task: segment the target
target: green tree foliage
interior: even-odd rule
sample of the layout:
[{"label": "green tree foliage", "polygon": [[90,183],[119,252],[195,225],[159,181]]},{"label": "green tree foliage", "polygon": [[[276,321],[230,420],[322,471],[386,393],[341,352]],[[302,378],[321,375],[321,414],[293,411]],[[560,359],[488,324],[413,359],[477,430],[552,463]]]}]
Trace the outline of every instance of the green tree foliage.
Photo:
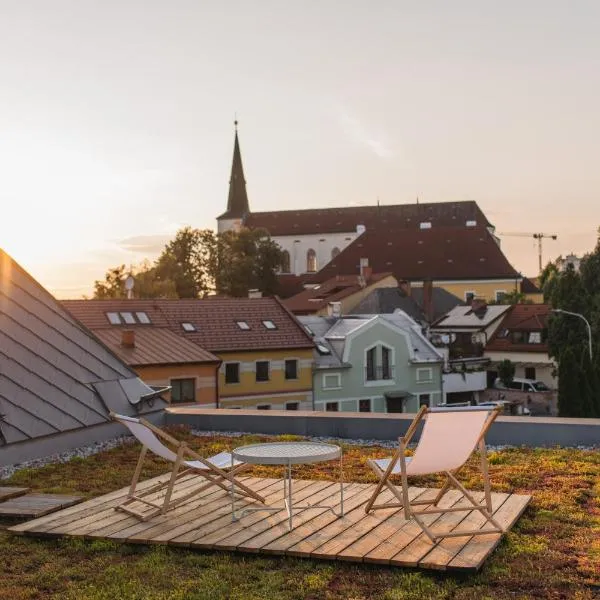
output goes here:
[{"label": "green tree foliage", "polygon": [[513,380],[515,375],[516,368],[514,363],[508,359],[504,359],[498,366],[498,375],[504,386],[508,387]]},{"label": "green tree foliage", "polygon": [[237,297],[247,296],[249,290],[254,289],[260,290],[266,295],[274,295],[277,290],[277,280],[276,273],[283,260],[283,253],[279,246],[270,238],[265,230],[242,229],[238,232],[228,231],[219,236],[217,257],[215,282],[217,292],[228,296]]},{"label": "green tree foliage", "polygon": [[588,330],[583,320],[577,317],[560,313],[552,315],[549,322],[548,335],[549,354],[558,364],[559,386],[559,415],[577,417],[600,417],[600,332],[600,241],[594,251],[583,258],[579,272],[575,271],[572,265],[562,272],[548,264],[543,274],[543,287],[545,300],[554,307],[583,315],[591,324],[594,361],[590,359]]},{"label": "green tree foliage", "polygon": [[490,304],[508,305],[523,304],[531,304],[534,302],[527,298],[525,293],[521,292],[517,290],[514,290],[503,295],[501,299],[497,301],[490,302]]},{"label": "green tree foliage", "polygon": [[[277,280],[276,273],[282,264],[283,254],[279,246],[271,239],[266,231],[243,229],[238,232],[228,232],[218,235],[211,230],[203,230],[186,227],[177,232],[174,238],[167,244],[153,265],[147,261],[132,270],[135,279],[134,298],[200,298],[215,292],[234,297],[246,297],[250,289],[258,289],[266,295],[274,295],[277,291]],[[130,272],[124,264],[107,270],[104,280],[96,281],[94,287],[94,299],[126,298],[125,281]]]}]

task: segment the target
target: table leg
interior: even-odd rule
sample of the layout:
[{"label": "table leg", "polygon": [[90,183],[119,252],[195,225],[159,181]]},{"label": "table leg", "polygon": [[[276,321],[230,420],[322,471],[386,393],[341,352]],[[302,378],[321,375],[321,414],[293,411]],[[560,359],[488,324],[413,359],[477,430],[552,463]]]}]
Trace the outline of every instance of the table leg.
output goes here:
[{"label": "table leg", "polygon": [[[235,478],[232,478],[231,483],[231,500],[232,518],[232,522],[235,522],[237,520],[235,516]],[[231,462],[231,466],[233,469],[233,458],[232,456]]]},{"label": "table leg", "polygon": [[288,495],[289,506],[288,504],[289,516],[289,529],[291,532],[293,525],[292,526],[293,511],[292,488],[292,474],[291,461],[288,466],[288,484],[289,488]]},{"label": "table leg", "polygon": [[343,475],[343,469],[342,454],[340,454],[339,469],[340,494],[340,500],[341,516],[344,516],[344,495],[343,484],[344,480]]}]

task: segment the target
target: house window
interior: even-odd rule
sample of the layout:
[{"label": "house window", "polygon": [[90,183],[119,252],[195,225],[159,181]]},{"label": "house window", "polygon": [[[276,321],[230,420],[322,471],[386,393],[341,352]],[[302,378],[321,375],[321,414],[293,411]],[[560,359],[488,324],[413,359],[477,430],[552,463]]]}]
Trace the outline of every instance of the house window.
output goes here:
[{"label": "house window", "polygon": [[123,320],[125,324],[135,324],[136,322],[135,318],[131,312],[121,312],[120,315]]},{"label": "house window", "polygon": [[338,410],[338,403],[336,402],[327,402],[325,406],[325,410],[328,412],[337,412]]},{"label": "house window", "polygon": [[282,252],[281,261],[281,269],[283,273],[289,273],[290,271],[290,256],[289,251],[285,250]]},{"label": "house window", "polygon": [[140,324],[149,324],[152,322],[146,312],[135,312],[136,316]]},{"label": "house window", "polygon": [[425,383],[432,382],[433,378],[432,368],[418,368],[416,372],[417,383]]},{"label": "house window", "polygon": [[285,380],[293,380],[298,379],[298,361],[294,359],[285,360]]},{"label": "house window", "polygon": [[178,403],[195,402],[195,381],[192,377],[188,379],[172,379],[170,382],[171,388],[171,403]]},{"label": "house window", "polygon": [[182,329],[186,332],[195,332],[196,330],[196,328],[192,323],[188,322],[183,322],[182,324],[181,322]]},{"label": "house window", "polygon": [[323,374],[323,389],[341,389],[341,373],[331,373],[329,374]]},{"label": "house window", "polygon": [[505,290],[498,290],[495,292],[495,296],[496,302],[500,303],[503,302],[504,299],[506,295],[507,294]]},{"label": "house window", "polygon": [[367,351],[366,358],[366,377],[367,381],[372,381],[376,380],[376,348],[374,347]]},{"label": "house window", "polygon": [[331,252],[331,260],[333,260],[340,254],[340,250],[338,247],[334,247]]},{"label": "house window", "polygon": [[299,403],[297,402],[287,402],[285,406],[286,410],[288,410],[297,411],[299,408]]},{"label": "house window", "polygon": [[359,412],[371,412],[371,400],[369,399],[363,399],[359,400]]},{"label": "house window", "polygon": [[535,367],[525,367],[525,378],[528,379],[535,380],[536,378],[536,371]]},{"label": "house window", "polygon": [[365,373],[366,381],[370,381],[389,380],[393,378],[393,370],[392,349],[386,346],[382,345],[370,348],[366,353],[366,358]]},{"label": "house window", "polygon": [[241,321],[236,321],[238,328],[242,330],[249,330],[250,328],[249,324],[245,321],[239,320]]},{"label": "house window", "polygon": [[269,381],[269,361],[257,361],[255,366],[256,372],[256,382],[264,382]]},{"label": "house window", "polygon": [[533,331],[528,333],[528,343],[531,344],[541,344],[542,342],[542,335],[540,331]]},{"label": "house window", "polygon": [[464,297],[465,295],[465,303],[470,305],[474,299],[476,294],[475,293],[474,291],[466,291]]},{"label": "house window", "polygon": [[257,405],[256,409],[257,408],[259,410],[269,410],[271,409],[271,405],[269,404],[263,404],[261,405]]},{"label": "house window", "polygon": [[307,252],[307,272],[316,272],[317,270],[317,258],[316,253],[314,249],[309,249]]},{"label": "house window", "polygon": [[235,384],[240,383],[240,363],[225,363],[225,384]]},{"label": "house window", "polygon": [[115,325],[117,325],[121,324],[121,320],[118,313],[114,312],[107,312],[106,315],[108,319],[110,324]]},{"label": "house window", "polygon": [[431,399],[430,394],[420,394],[419,397],[419,407],[425,406],[430,407],[430,403]]},{"label": "house window", "polygon": [[271,320],[263,320],[262,322],[264,327],[269,330],[273,330],[277,329],[277,327],[273,321]]}]

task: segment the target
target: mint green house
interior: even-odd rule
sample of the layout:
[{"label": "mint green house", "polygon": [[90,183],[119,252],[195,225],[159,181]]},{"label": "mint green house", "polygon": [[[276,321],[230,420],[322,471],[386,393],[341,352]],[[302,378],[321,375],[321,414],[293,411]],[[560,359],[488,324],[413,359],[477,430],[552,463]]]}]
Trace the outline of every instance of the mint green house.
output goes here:
[{"label": "mint green house", "polygon": [[297,317],[315,340],[316,346],[313,376],[313,398],[315,410],[365,412],[416,412],[421,404],[436,406],[442,402],[442,376],[443,358],[422,333],[419,325],[401,310],[391,314],[334,317],[318,316],[303,316]]}]

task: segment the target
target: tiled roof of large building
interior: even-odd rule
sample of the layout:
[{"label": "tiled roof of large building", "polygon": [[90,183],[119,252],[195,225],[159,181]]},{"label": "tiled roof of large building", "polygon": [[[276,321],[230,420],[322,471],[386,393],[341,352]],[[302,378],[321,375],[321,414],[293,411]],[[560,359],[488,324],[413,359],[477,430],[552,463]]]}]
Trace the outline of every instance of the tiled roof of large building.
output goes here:
[{"label": "tiled roof of large building", "polygon": [[405,230],[386,228],[367,231],[356,239],[322,269],[307,280],[313,283],[323,282],[338,274],[351,275],[359,272],[361,258],[367,258],[370,266],[374,272],[391,271],[398,280],[420,281],[430,279],[434,281],[490,279],[516,279],[521,277],[506,259],[494,237],[484,228],[469,228],[434,227],[424,230]]},{"label": "tiled roof of large building", "polygon": [[127,365],[76,321],[68,311],[9,256],[0,249],[0,445],[30,441],[108,422],[110,410],[123,414],[134,415],[141,411],[158,410],[165,404],[158,400],[152,409],[143,401],[156,393],[145,385]]},{"label": "tiled roof of large building", "polygon": [[450,202],[330,208],[260,212],[249,213],[244,220],[245,226],[253,228],[265,228],[273,236],[355,232],[358,225],[366,226],[367,231],[373,228],[419,229],[421,223],[428,222],[434,227],[487,227],[491,225],[475,201]]},{"label": "tiled roof of large building", "polygon": [[331,302],[339,301],[360,291],[382,281],[388,277],[397,285],[390,273],[371,274],[366,282],[362,285],[357,275],[338,275],[314,287],[308,288],[294,296],[284,301],[285,306],[295,314],[313,314],[324,308]]},{"label": "tiled roof of large building", "polygon": [[545,337],[543,333],[547,326],[547,321],[551,311],[551,306],[547,304],[516,304],[510,308],[486,346],[486,351],[540,352],[546,353],[548,349]]},{"label": "tiled roof of large building", "polygon": [[[111,325],[107,316],[110,313],[135,313],[144,312],[152,323],[166,324],[171,331],[210,352],[245,351],[292,348],[313,348],[313,342],[295,318],[277,298],[230,298],[216,297],[199,300],[190,299],[172,300],[105,300],[65,301],[65,305],[75,312],[80,320],[92,329],[133,327],[124,323]],[[136,330],[152,325],[134,324]]]}]

